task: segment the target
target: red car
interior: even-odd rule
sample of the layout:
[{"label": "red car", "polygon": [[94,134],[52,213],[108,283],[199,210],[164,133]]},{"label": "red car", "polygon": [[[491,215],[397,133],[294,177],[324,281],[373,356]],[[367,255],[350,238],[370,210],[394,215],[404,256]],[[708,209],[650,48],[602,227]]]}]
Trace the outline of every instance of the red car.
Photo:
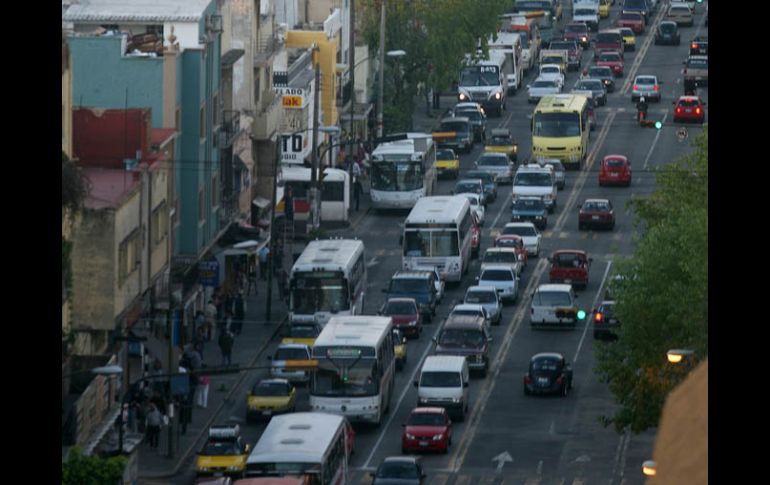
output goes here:
[{"label": "red car", "polygon": [[602,227],[612,230],[615,224],[615,214],[611,202],[607,199],[587,199],[580,208],[578,220],[578,229],[581,230],[588,228]]},{"label": "red car", "polygon": [[632,179],[632,172],[629,160],[624,155],[607,155],[602,160],[599,175],[599,186],[616,185],[630,186]]},{"label": "red car", "polygon": [[565,26],[564,31],[563,40],[573,40],[579,43],[584,48],[588,48],[590,45],[590,34],[588,26],[582,22],[571,22]]},{"label": "red car", "polygon": [[496,237],[494,244],[494,247],[514,248],[516,251],[518,256],[522,257],[521,261],[524,267],[526,267],[528,259],[528,253],[524,246],[524,243],[522,237],[514,234],[501,234]]},{"label": "red car", "polygon": [[414,298],[389,298],[380,311],[380,315],[389,316],[392,318],[394,326],[400,330],[405,336],[419,337],[422,330],[422,315],[419,311],[418,304]]},{"label": "red car", "polygon": [[674,122],[685,122],[683,121],[702,123],[705,121],[705,111],[703,107],[707,104],[701,101],[698,96],[682,96],[674,103],[675,107],[674,114]]},{"label": "red car", "polygon": [[624,70],[624,63],[623,59],[619,53],[612,51],[603,51],[599,56],[595,64],[600,67],[610,67],[613,73],[617,77],[622,77]]},{"label": "red car", "polygon": [[590,266],[592,260],[585,251],[579,250],[557,250],[547,259],[551,264],[549,271],[549,282],[571,284],[575,287],[579,286],[583,289],[587,288]]},{"label": "red car", "polygon": [[616,23],[617,27],[627,27],[631,29],[635,34],[640,34],[644,32],[645,28],[645,22],[644,17],[641,13],[637,12],[622,12]]},{"label": "red car", "polygon": [[446,454],[451,443],[452,424],[446,409],[442,407],[418,407],[413,409],[404,427],[402,438],[402,453],[406,454],[410,451],[441,451]]},{"label": "red car", "polygon": [[478,257],[480,249],[481,235],[481,231],[478,223],[478,219],[475,212],[471,211],[471,218],[472,222],[471,233],[471,255],[473,259],[479,258]]}]

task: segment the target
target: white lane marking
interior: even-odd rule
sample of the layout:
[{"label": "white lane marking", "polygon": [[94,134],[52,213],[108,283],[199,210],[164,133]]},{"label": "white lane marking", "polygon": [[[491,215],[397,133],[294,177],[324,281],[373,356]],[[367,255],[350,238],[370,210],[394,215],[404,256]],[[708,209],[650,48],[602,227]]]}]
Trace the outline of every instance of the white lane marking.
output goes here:
[{"label": "white lane marking", "polygon": [[[577,362],[579,354],[586,336],[589,327],[591,327],[590,319],[589,317],[590,313],[588,311],[585,320],[584,330],[580,340],[575,354],[573,358],[573,365]],[[601,296],[603,288],[610,270],[612,263],[611,259],[607,264],[603,277],[596,295],[593,302],[592,309],[597,307],[597,304]]]},{"label": "white lane marking", "polygon": [[[660,136],[662,130],[656,130],[657,132],[651,145],[647,155],[643,166],[643,170],[647,171],[648,163],[653,151]],[[662,122],[664,125],[668,114],[668,110],[667,109],[662,120]]]}]

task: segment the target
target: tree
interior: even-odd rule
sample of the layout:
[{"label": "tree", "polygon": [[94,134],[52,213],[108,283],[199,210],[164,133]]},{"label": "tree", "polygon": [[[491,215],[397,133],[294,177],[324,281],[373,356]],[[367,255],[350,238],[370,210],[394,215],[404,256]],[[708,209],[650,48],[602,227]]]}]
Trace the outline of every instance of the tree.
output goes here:
[{"label": "tree", "polygon": [[674,367],[665,360],[668,349],[683,348],[695,350],[692,366],[708,355],[708,130],[706,126],[702,135],[695,140],[693,153],[664,167],[656,176],[657,191],[649,197],[632,199],[629,205],[635,209],[637,226],[645,226],[632,258],[618,262],[617,274],[622,277],[611,284],[617,300],[616,312],[622,324],[618,331],[618,341],[598,346],[596,373],[607,382],[620,408],[611,416],[601,418],[605,425],[612,423],[619,433],[628,426],[635,434],[658,425],[666,395],[685,377],[686,367]]},{"label": "tree", "polygon": [[119,456],[104,458],[96,456],[85,456],[80,448],[76,446],[70,450],[70,454],[66,462],[62,462],[62,485],[115,485],[121,479],[128,460],[123,456]]},{"label": "tree", "polygon": [[76,165],[75,165],[62,150],[62,208],[67,211],[72,216],[79,211],[88,193],[88,183],[87,179]]}]

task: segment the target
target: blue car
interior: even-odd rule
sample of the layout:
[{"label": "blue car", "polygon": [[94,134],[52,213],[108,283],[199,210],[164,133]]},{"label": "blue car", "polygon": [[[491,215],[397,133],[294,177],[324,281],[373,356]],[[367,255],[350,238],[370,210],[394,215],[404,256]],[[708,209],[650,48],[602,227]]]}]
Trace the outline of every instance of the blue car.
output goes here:
[{"label": "blue car", "polygon": [[531,222],[539,229],[545,229],[547,222],[547,209],[543,200],[539,197],[520,197],[513,201],[511,217],[511,222]]},{"label": "blue car", "polygon": [[495,201],[497,196],[497,185],[493,174],[480,170],[471,170],[465,173],[465,178],[476,179],[481,179],[482,181],[485,198],[485,202],[489,203]]},{"label": "blue car", "polygon": [[392,298],[414,298],[418,305],[419,312],[423,315],[423,320],[427,322],[432,321],[432,317],[435,316],[438,303],[437,292],[435,282],[435,272],[431,271],[399,271],[394,274],[389,284],[388,288],[381,290],[387,295],[386,300]]}]

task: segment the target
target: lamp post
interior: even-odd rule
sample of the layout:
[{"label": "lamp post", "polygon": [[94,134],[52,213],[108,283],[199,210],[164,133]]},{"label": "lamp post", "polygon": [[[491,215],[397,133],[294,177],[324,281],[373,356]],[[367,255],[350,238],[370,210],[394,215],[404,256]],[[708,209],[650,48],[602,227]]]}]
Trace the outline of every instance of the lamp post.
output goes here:
[{"label": "lamp post", "polygon": [[694,350],[684,349],[672,349],[667,352],[667,360],[673,364],[677,364],[681,362],[686,359],[690,359],[694,353]]}]

